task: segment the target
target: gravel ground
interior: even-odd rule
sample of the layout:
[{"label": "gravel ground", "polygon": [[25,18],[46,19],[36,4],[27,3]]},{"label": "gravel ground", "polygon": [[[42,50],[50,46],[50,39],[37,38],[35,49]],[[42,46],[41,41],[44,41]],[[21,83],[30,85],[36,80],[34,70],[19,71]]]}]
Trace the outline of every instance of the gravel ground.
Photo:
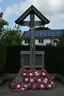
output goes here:
[{"label": "gravel ground", "polygon": [[9,85],[9,82],[7,82],[1,86],[0,87],[0,96],[64,96],[64,85],[61,83],[57,81],[55,81],[56,87],[55,89],[51,90],[30,90],[23,92],[11,92],[11,90],[8,85]]}]

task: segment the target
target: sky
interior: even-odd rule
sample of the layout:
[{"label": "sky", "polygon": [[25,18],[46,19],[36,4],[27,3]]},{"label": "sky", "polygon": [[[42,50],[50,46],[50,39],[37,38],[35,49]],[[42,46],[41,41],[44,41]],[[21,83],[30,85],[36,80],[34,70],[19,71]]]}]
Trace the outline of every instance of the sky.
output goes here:
[{"label": "sky", "polygon": [[[15,25],[15,20],[19,18],[20,14],[21,16],[23,12],[24,14],[24,10],[25,11],[32,5],[34,5],[46,18],[50,20],[50,23],[45,26],[48,27],[52,29],[64,29],[64,0],[0,0],[0,12],[3,12],[3,19],[9,22],[9,25],[12,29]],[[28,28],[26,27],[21,27],[21,30],[24,31],[28,30]]]}]

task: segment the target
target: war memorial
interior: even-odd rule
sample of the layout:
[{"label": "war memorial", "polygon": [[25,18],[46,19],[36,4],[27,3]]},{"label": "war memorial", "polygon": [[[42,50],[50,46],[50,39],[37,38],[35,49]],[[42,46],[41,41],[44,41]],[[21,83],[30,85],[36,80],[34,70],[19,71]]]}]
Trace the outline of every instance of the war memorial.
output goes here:
[{"label": "war memorial", "polygon": [[[35,90],[39,89],[43,90],[44,89],[53,89],[55,88],[55,84],[52,77],[47,72],[44,68],[44,56],[45,52],[44,51],[40,52],[41,51],[35,51],[35,35],[34,37],[35,31],[35,27],[38,26],[43,25],[44,27],[44,25],[49,23],[50,22],[47,18],[42,15],[44,14],[42,14],[32,5],[33,6],[29,6],[31,7],[25,11],[15,22],[17,23],[15,24],[18,24],[22,26],[29,26],[30,28],[30,51],[20,51],[21,57],[21,67],[19,71],[18,76],[15,76],[17,77],[13,79],[10,84],[11,84],[12,91],[14,92],[21,91],[25,91],[29,89]],[[30,21],[24,21],[24,20],[29,14],[30,16]],[[42,21],[35,21],[35,15],[41,20]],[[39,70],[35,68],[37,68],[42,68]],[[38,60],[39,62],[36,61]],[[39,58],[38,56],[39,54]],[[28,62],[28,66],[27,64]]]}]

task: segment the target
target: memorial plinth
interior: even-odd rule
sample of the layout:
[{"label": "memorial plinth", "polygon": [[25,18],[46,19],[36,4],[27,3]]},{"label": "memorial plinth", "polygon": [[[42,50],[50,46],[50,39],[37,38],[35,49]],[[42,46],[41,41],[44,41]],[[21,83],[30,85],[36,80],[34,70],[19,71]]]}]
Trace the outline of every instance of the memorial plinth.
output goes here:
[{"label": "memorial plinth", "polygon": [[[45,55],[44,51],[35,51],[35,64],[34,68],[37,69],[44,69],[44,53]],[[20,52],[21,58],[21,67],[28,69],[30,69],[31,68],[30,63],[30,51],[22,51]]]}]

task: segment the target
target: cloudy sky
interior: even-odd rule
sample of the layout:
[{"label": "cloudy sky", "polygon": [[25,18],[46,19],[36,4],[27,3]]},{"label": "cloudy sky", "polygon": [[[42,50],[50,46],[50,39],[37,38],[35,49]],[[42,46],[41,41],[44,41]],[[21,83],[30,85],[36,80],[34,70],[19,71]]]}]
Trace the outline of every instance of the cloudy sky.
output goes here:
[{"label": "cloudy sky", "polygon": [[[0,13],[2,11],[4,13],[3,16],[4,19],[9,22],[10,25],[8,25],[12,27],[16,24],[15,23],[14,21],[28,8],[32,5],[33,5],[40,11],[41,11],[42,14],[47,17],[50,21],[50,23],[45,26],[52,28],[53,29],[63,29],[64,27],[64,0],[0,0]],[[23,31],[27,29],[23,27],[22,27],[21,27]]]}]

